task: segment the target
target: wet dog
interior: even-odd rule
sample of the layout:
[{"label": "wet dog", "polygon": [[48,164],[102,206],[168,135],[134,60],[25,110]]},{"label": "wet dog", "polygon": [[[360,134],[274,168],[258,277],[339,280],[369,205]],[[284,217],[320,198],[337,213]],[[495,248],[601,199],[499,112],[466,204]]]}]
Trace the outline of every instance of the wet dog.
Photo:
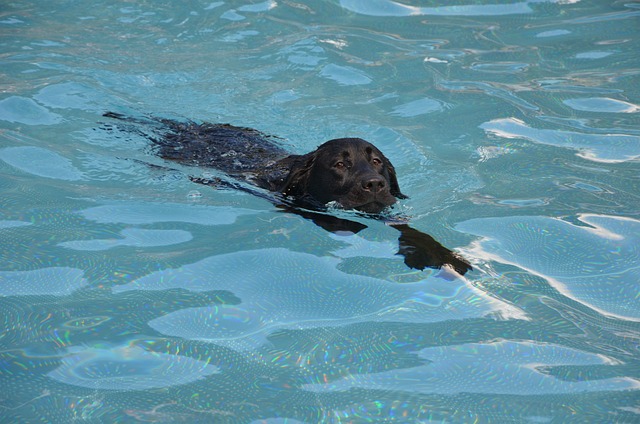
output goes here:
[{"label": "wet dog", "polygon": [[[267,198],[280,207],[308,218],[329,231],[350,231],[355,233],[367,227],[363,224],[324,213],[329,205],[339,208],[359,211],[370,217],[387,220],[390,225],[400,231],[398,253],[405,257],[405,262],[410,268],[422,269],[426,267],[439,268],[447,264],[462,275],[472,268],[468,262],[440,244],[430,236],[412,228],[407,223],[390,220],[383,213],[399,199],[407,198],[400,190],[395,169],[387,157],[371,143],[359,138],[344,138],[329,140],[310,153],[299,155],[291,154],[274,142],[274,138],[253,129],[223,124],[200,123],[151,118],[132,118],[108,111],[103,116],[146,126],[148,131],[137,131],[152,141],[160,157],[186,165],[220,170],[234,180],[267,190],[274,195],[267,196],[242,184],[225,184]],[[190,177],[193,182],[209,185],[220,185],[221,180],[196,177]]]}]

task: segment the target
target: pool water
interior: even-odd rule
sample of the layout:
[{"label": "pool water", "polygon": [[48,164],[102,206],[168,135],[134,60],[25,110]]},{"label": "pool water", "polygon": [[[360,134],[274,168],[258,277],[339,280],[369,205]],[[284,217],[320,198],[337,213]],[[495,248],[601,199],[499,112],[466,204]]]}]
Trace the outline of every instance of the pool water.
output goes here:
[{"label": "pool water", "polygon": [[[344,0],[35,2],[28,0],[3,4],[0,16],[0,311],[0,423],[118,422],[259,423],[632,423],[640,420],[640,4],[633,1],[569,0],[472,1]],[[105,111],[240,125],[275,135],[286,149],[301,154],[334,137],[362,137],[376,144],[394,163],[405,199],[393,208],[413,226],[473,262],[474,270],[462,276],[438,269],[411,270],[397,254],[398,232],[380,220],[351,216],[368,227],[356,234],[328,232],[300,216],[283,212],[266,200],[237,191],[196,185],[188,179],[211,171],[168,164],[154,155],[146,138],[102,116]]]}]

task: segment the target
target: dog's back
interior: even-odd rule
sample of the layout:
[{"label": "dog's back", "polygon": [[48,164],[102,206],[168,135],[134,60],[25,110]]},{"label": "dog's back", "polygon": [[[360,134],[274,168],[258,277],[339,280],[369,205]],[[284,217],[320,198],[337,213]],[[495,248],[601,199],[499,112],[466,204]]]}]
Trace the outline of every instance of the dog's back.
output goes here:
[{"label": "dog's back", "polygon": [[155,142],[159,149],[158,153],[161,157],[188,165],[203,167],[213,167],[231,175],[236,174],[261,170],[288,155],[286,151],[269,140],[270,137],[254,129],[238,127],[227,124],[218,124],[186,122],[179,122],[171,120],[161,120],[168,130],[164,136]]},{"label": "dog's back", "polygon": [[273,137],[251,128],[238,127],[228,124],[216,124],[156,118],[135,118],[108,111],[104,116],[132,123],[137,127],[137,132],[149,139],[160,157],[189,166],[204,168],[214,168],[228,175],[250,181],[264,188],[273,189],[272,182],[284,178],[288,172],[288,161],[280,161],[288,157],[290,153],[272,141]]}]

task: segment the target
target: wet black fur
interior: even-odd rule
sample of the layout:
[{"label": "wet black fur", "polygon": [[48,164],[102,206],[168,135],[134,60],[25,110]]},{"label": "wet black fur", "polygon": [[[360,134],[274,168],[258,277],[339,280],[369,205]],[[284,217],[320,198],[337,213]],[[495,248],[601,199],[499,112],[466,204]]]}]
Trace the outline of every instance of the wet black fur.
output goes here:
[{"label": "wet black fur", "polygon": [[[108,111],[104,116],[145,126],[150,131],[137,131],[153,142],[157,154],[164,159],[199,168],[215,168],[232,178],[269,191],[275,194],[270,200],[291,212],[305,216],[329,231],[348,230],[355,233],[367,227],[360,223],[313,211],[324,211],[329,201],[345,209],[353,209],[384,218],[380,213],[405,196],[400,190],[395,169],[389,160],[371,143],[359,138],[346,138],[330,140],[307,154],[293,155],[276,143],[277,139],[250,128],[237,127],[227,124],[200,123],[151,118],[132,118]],[[412,268],[423,269],[427,267],[439,268],[447,263],[462,275],[472,267],[458,255],[442,246],[430,236],[414,229],[405,223],[389,223],[400,232],[398,253],[405,257],[405,263]],[[191,176],[192,181],[202,184],[215,185],[220,181]],[[228,185],[266,197],[259,192],[232,183]]]}]

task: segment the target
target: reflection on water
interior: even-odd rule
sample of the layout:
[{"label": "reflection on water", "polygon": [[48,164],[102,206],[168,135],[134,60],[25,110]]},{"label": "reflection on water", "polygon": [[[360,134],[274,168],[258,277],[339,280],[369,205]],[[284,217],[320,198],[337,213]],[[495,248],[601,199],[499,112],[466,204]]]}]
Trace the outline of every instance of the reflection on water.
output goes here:
[{"label": "reflection on water", "polygon": [[[640,381],[629,378],[614,378],[601,380],[571,381],[564,381],[551,374],[554,366],[583,366],[616,363],[611,359],[555,345],[502,341],[493,343],[477,344],[467,344],[452,346],[427,348],[417,352],[417,356],[429,362],[428,364],[396,371],[351,376],[328,384],[307,385],[305,389],[313,391],[327,391],[346,390],[356,387],[374,390],[396,390],[413,392],[448,394],[466,392],[477,392],[514,395],[535,395],[595,391],[626,390],[640,388]],[[492,382],[490,386],[485,385],[487,380]]]},{"label": "reflection on water", "polygon": [[613,315],[633,320],[640,320],[640,300],[637,295],[640,278],[640,221],[628,218],[584,214],[579,217],[580,222],[587,225],[578,226],[558,219],[543,217],[515,217],[475,219],[458,224],[459,230],[483,237],[474,247],[471,253],[485,259],[490,259],[518,266],[544,278],[562,293],[607,315]]},{"label": "reflection on water", "polygon": [[35,175],[48,178],[67,180],[73,181],[83,179],[83,173],[73,166],[69,160],[54,152],[42,148],[31,146],[26,146],[22,147],[9,147],[0,150],[0,159],[22,171]]},{"label": "reflection on water", "polygon": [[188,232],[180,230],[148,230],[131,228],[123,230],[119,235],[123,238],[117,239],[83,240],[66,241],[58,245],[68,248],[81,251],[104,250],[120,246],[153,247],[164,246],[186,242],[192,239],[192,235]]},{"label": "reflection on water", "polygon": [[88,280],[84,278],[84,273],[82,270],[68,267],[49,267],[26,271],[0,271],[0,296],[41,295],[63,296],[71,294],[74,291],[88,284]]},{"label": "reflection on water", "polygon": [[147,224],[172,221],[205,225],[227,225],[235,222],[236,218],[243,215],[256,213],[255,211],[225,207],[211,207],[196,205],[189,205],[165,203],[161,204],[147,203],[139,204],[127,202],[98,206],[86,209],[80,212],[86,219],[102,223]]},{"label": "reflection on water", "polygon": [[201,308],[186,308],[152,320],[149,325],[162,334],[197,340],[207,340],[236,349],[256,349],[266,342],[267,336],[277,330],[290,328],[297,329],[331,326],[340,326],[361,322],[426,322],[479,317],[490,315],[507,317],[522,316],[521,312],[508,305],[486,296],[471,286],[462,278],[454,281],[433,277],[414,283],[398,284],[379,279],[344,273],[335,268],[341,261],[335,258],[324,258],[278,249],[262,249],[212,257],[175,269],[162,270],[143,277],[126,285],[114,287],[115,294],[132,290],[149,290],[154,291],[178,288],[194,291],[228,290],[241,299],[240,305],[217,305]]},{"label": "reflection on water", "polygon": [[532,4],[549,2],[550,3],[562,2],[564,0],[528,0],[506,4],[483,4],[471,5],[467,4],[447,5],[432,7],[425,7],[411,6],[390,0],[371,0],[366,3],[360,0],[340,0],[341,5],[351,11],[371,16],[394,16],[398,17],[407,16],[425,15],[446,16],[492,16],[533,13]]},{"label": "reflection on water", "polygon": [[31,223],[27,222],[18,221],[4,220],[0,222],[0,229],[7,228],[18,227],[31,225]]},{"label": "reflection on water", "polygon": [[640,112],[640,106],[624,101],[608,98],[579,98],[575,99],[568,99],[564,101],[564,103],[576,110],[581,111],[615,113],[635,113]]},{"label": "reflection on water", "polygon": [[536,129],[515,118],[493,120],[479,126],[489,133],[502,138],[520,138],[543,144],[574,149],[578,151],[578,157],[598,162],[610,162],[614,163],[632,160],[640,158],[640,136],[621,134],[586,134],[571,131]]},{"label": "reflection on water", "polygon": [[0,100],[0,119],[14,123],[19,123],[31,125],[51,125],[59,123],[63,120],[60,115],[51,112],[46,108],[40,105],[31,99],[18,96],[12,96]]},{"label": "reflection on water", "polygon": [[120,391],[133,390],[141,390],[185,384],[219,372],[218,368],[212,365],[183,356],[162,354],[147,351],[140,347],[127,345],[109,349],[101,348],[81,348],[69,347],[69,352],[62,360],[60,367],[48,373],[49,377],[67,384],[94,389],[116,390]]}]

